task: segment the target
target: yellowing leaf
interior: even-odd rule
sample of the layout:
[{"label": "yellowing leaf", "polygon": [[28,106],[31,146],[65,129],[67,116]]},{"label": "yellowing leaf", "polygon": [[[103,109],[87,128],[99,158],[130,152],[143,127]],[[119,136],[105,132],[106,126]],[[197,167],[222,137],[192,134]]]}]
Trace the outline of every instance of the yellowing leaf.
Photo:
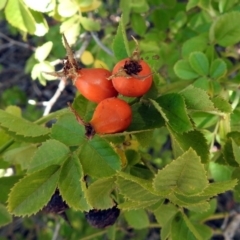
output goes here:
[{"label": "yellowing leaf", "polygon": [[80,59],[81,61],[84,65],[90,65],[94,62],[94,58],[91,52],[89,51],[84,51],[83,54],[82,54]]},{"label": "yellowing leaf", "polygon": [[109,68],[103,61],[96,59],[94,62],[94,67],[97,68],[103,68],[109,70]]}]

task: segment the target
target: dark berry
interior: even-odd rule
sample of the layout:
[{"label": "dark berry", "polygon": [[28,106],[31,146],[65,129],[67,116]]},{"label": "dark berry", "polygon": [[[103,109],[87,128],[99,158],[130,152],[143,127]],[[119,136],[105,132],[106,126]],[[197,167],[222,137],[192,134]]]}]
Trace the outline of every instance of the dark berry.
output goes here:
[{"label": "dark berry", "polygon": [[118,209],[115,205],[113,208],[102,210],[93,209],[88,212],[85,212],[85,216],[87,220],[90,225],[96,228],[104,228],[108,226],[113,225],[116,221],[120,213],[120,209]]},{"label": "dark berry", "polygon": [[59,214],[63,213],[67,208],[68,210],[68,205],[63,200],[60,194],[58,188],[52,196],[50,200],[47,205],[43,208],[43,212],[44,211],[48,213],[54,213]]}]

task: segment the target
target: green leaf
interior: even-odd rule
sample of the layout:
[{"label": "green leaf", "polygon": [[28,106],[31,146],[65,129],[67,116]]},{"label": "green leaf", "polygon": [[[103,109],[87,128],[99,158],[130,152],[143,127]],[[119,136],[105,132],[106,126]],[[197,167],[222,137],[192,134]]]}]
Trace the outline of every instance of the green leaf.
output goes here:
[{"label": "green leaf", "polygon": [[207,48],[208,44],[208,36],[206,34],[202,34],[202,35],[197,36],[190,39],[185,42],[184,43],[182,47],[182,55],[184,59],[188,58],[191,53],[197,51],[202,52]]},{"label": "green leaf", "polygon": [[78,11],[79,7],[77,2],[75,1],[61,0],[58,5],[57,11],[58,9],[58,14],[63,17],[70,17],[72,16]]},{"label": "green leaf", "polygon": [[35,35],[40,37],[45,35],[48,32],[49,28],[48,24],[45,18],[42,13],[35,11],[30,9],[30,11],[34,19],[35,23],[35,29],[36,27],[34,34]]},{"label": "green leaf", "polygon": [[0,198],[0,203],[6,203],[8,196],[9,193],[11,188],[13,187],[16,182],[18,182],[21,177],[19,176],[11,176],[7,177],[1,177],[0,180],[0,187],[1,191]]},{"label": "green leaf", "polygon": [[154,190],[153,190],[151,181],[143,179],[121,172],[119,172],[118,174],[117,183],[116,181],[119,190],[122,195],[127,199],[138,202],[143,202],[159,200],[162,198],[154,194]]},{"label": "green leaf", "polygon": [[151,101],[157,109],[162,115],[166,122],[171,126],[173,130],[179,133],[182,133],[187,131],[192,130],[192,125],[186,111],[186,107],[182,96],[176,93],[170,93],[172,94],[167,94],[160,97],[156,99],[156,102],[152,100]]},{"label": "green leaf", "polygon": [[186,225],[191,232],[196,237],[194,238],[201,240],[199,239],[204,239],[201,235],[201,234],[198,229],[195,228],[195,227],[185,214],[185,213],[182,212],[182,216]]},{"label": "green leaf", "polygon": [[158,209],[154,211],[154,214],[158,223],[159,223],[161,227],[165,227],[164,226],[170,219],[174,217],[174,215],[178,212],[178,208],[174,205],[170,203],[166,204],[162,204]]},{"label": "green leaf", "polygon": [[186,9],[188,11],[197,6],[199,2],[199,0],[189,0],[187,4]]},{"label": "green leaf", "polygon": [[7,0],[2,0],[0,3],[0,10],[4,9],[5,6],[7,2]]},{"label": "green leaf", "polygon": [[188,60],[179,60],[174,66],[174,71],[177,76],[182,79],[187,80],[194,79],[200,76],[193,70],[193,69],[189,63]]},{"label": "green leaf", "polygon": [[97,178],[108,177],[114,175],[116,171],[120,170],[121,168],[121,162],[119,157],[108,142],[105,140],[96,135],[95,135],[93,139],[89,140],[85,139],[82,143],[80,147],[79,157],[83,168],[84,174],[90,175],[92,177],[99,177]]},{"label": "green leaf", "polygon": [[139,132],[144,130],[148,130],[158,128],[164,126],[164,121],[160,114],[157,110],[152,104],[137,103],[132,105],[132,109],[133,117],[131,124],[128,128],[127,131],[132,132],[130,131],[135,131]]},{"label": "green leaf", "polygon": [[34,10],[40,12],[44,12],[42,13],[53,11],[55,6],[55,2],[52,0],[45,0],[37,1],[27,0],[23,0],[26,5],[30,8]]},{"label": "green leaf", "polygon": [[164,201],[162,200],[158,200],[142,201],[135,201],[127,200],[122,203],[118,204],[118,208],[125,211],[126,210],[131,210],[144,209],[149,208],[160,202]]},{"label": "green leaf", "polygon": [[143,36],[145,33],[147,28],[145,18],[139,14],[137,13],[132,13],[131,18],[131,25],[134,32],[141,36]]},{"label": "green leaf", "polygon": [[238,23],[238,21],[240,17],[240,12],[230,12],[219,16],[213,23],[210,29],[210,39],[212,43],[218,44],[224,47],[225,47],[236,44],[240,41],[240,29]]},{"label": "green leaf", "polygon": [[227,164],[229,164],[229,166],[236,167],[240,166],[239,165],[236,159],[235,158],[233,151],[233,145],[232,147],[233,140],[230,138],[225,141],[225,145],[223,146],[222,151],[224,158]]},{"label": "green leaf", "polygon": [[53,42],[51,41],[49,41],[47,42],[42,45],[38,47],[37,48],[35,52],[35,59],[39,61],[40,62],[44,61],[47,57],[51,51],[51,50],[53,46]]},{"label": "green leaf", "polygon": [[220,96],[217,96],[213,98],[212,101],[214,104],[214,106],[222,112],[226,113],[230,113],[232,112],[232,108],[230,103],[228,101],[224,99]]},{"label": "green leaf", "polygon": [[38,149],[35,153],[30,164],[28,169],[28,173],[32,173],[46,168],[52,165],[60,165],[67,159],[69,152],[70,152],[68,147],[57,140],[51,139],[43,143]]},{"label": "green leaf", "polygon": [[6,208],[3,204],[0,204],[0,227],[1,227],[8,224],[12,222],[12,217],[8,212]]},{"label": "green leaf", "polygon": [[31,13],[21,0],[8,0],[7,4],[5,8],[5,15],[8,22],[15,27],[25,32],[29,32],[30,34],[34,34],[36,28],[35,27],[35,22],[33,17]]},{"label": "green leaf", "polygon": [[97,104],[88,100],[82,95],[78,95],[74,100],[73,104],[72,105],[75,111],[82,117],[85,122],[89,122],[91,119],[94,111],[97,105]]},{"label": "green leaf", "polygon": [[83,172],[77,156],[74,155],[68,159],[63,165],[61,169],[61,171],[59,179],[59,184],[58,186],[61,194],[63,198],[69,206],[75,210],[88,211],[90,207],[89,206],[86,200],[84,192],[86,191],[86,186],[85,185]]},{"label": "green leaf", "polygon": [[37,148],[35,145],[31,144],[32,145],[28,145],[15,148],[8,150],[10,151],[5,152],[3,156],[3,160],[10,163],[15,165],[18,164],[20,165],[22,170],[28,168],[31,160]]},{"label": "green leaf", "polygon": [[204,53],[200,52],[192,52],[189,57],[189,62],[192,68],[193,69],[201,76],[207,76],[209,71],[209,62],[207,57]]},{"label": "green leaf", "polygon": [[123,19],[123,17],[121,17],[115,38],[113,39],[112,48],[115,56],[117,60],[121,60],[130,56],[130,52],[127,38],[124,24]]},{"label": "green leaf", "polygon": [[58,121],[54,124],[51,130],[51,137],[63,143],[68,146],[78,146],[85,138],[85,129],[81,124],[77,122],[76,117],[71,113],[67,113],[59,117]]},{"label": "green leaf", "polygon": [[231,179],[232,172],[232,168],[231,167],[222,165],[214,162],[210,162],[209,167],[209,171],[212,178],[216,181],[226,181]]},{"label": "green leaf", "polygon": [[85,17],[81,17],[80,22],[82,24],[83,28],[87,30],[88,31],[99,31],[101,27],[99,22],[96,21],[90,18]]},{"label": "green leaf", "polygon": [[205,169],[199,157],[193,149],[189,149],[188,151],[178,158],[170,163],[163,170],[159,170],[153,181],[153,185],[156,191],[160,192],[162,194],[171,194],[172,192],[176,192],[180,194],[187,195],[191,196],[192,195],[198,194],[204,190],[207,187],[208,183]]},{"label": "green leaf", "polygon": [[28,121],[22,118],[14,116],[14,115],[7,113],[7,112],[0,109],[0,126],[16,134],[16,135],[20,135],[26,137],[36,138],[37,139],[39,137],[46,138],[50,130],[44,127]]},{"label": "green leaf", "polygon": [[199,195],[201,196],[205,196],[212,197],[230,190],[233,190],[234,188],[237,184],[237,179],[233,179],[233,180],[226,181],[216,182],[209,184],[207,188]]},{"label": "green leaf", "polygon": [[202,132],[195,130],[187,132],[188,133],[179,134],[169,129],[172,140],[173,143],[174,144],[177,144],[176,147],[178,146],[177,150],[173,144],[173,147],[173,152],[175,155],[175,157],[177,157],[185,151],[187,151],[190,147],[195,150],[197,154],[201,157],[201,162],[206,164],[209,160],[209,148],[206,140]]},{"label": "green leaf", "polygon": [[211,101],[207,92],[199,88],[197,88],[192,85],[190,85],[190,86],[181,91],[180,94],[183,96],[188,109],[190,110],[197,111],[216,111],[216,110],[212,101]]},{"label": "green leaf", "polygon": [[225,62],[221,59],[217,58],[219,59],[214,59],[214,60],[211,65],[210,72],[210,77],[214,79],[218,79],[222,77],[224,77],[227,72],[227,66]]},{"label": "green leaf", "polygon": [[230,9],[236,4],[237,4],[237,1],[235,0],[222,0],[220,1],[219,2],[219,3],[218,7],[221,14],[222,13],[226,12]]},{"label": "green leaf", "polygon": [[48,202],[56,189],[60,171],[59,170],[59,166],[51,166],[45,169],[26,176],[22,179],[16,184],[14,186],[11,190],[8,200],[8,210],[13,214],[17,216],[24,216],[34,214],[43,208]]},{"label": "green leaf", "polygon": [[137,209],[139,210],[134,210],[126,211],[124,212],[124,216],[128,224],[135,229],[139,229],[146,228],[149,226],[149,219],[147,214],[145,210],[141,209]]},{"label": "green leaf", "polygon": [[193,234],[189,229],[186,224],[183,218],[181,213],[179,212],[180,213],[176,214],[172,221],[171,228],[171,239],[174,240],[184,239],[185,240],[192,240],[196,239],[199,240],[203,240],[199,235],[199,238],[195,238]]},{"label": "green leaf", "polygon": [[86,195],[88,202],[93,208],[98,209],[107,209],[112,208],[115,204],[113,200],[110,196],[110,195],[114,188],[116,179],[115,177],[110,177],[112,178],[105,178],[99,179],[92,183],[88,188],[86,192]]}]

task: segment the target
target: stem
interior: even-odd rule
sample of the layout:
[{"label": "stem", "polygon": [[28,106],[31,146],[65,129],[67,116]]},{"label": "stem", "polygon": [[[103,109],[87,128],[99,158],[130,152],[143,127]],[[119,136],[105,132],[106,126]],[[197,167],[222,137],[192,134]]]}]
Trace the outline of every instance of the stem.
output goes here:
[{"label": "stem", "polygon": [[1,154],[11,146],[15,141],[12,139],[9,140],[9,141],[2,146],[0,148],[0,154]]},{"label": "stem", "polygon": [[203,223],[209,221],[221,219],[223,219],[230,214],[226,213],[217,213],[219,214],[215,214],[210,216],[206,218],[201,221]]},{"label": "stem", "polygon": [[228,71],[227,76],[228,77],[232,75],[234,73],[240,69],[240,63],[239,63],[235,65],[234,64],[233,68]]},{"label": "stem", "polygon": [[81,240],[91,240],[95,238],[96,237],[103,235],[107,232],[107,230],[103,230],[103,231],[98,232],[90,235],[86,237],[81,238]]},{"label": "stem", "polygon": [[144,159],[141,159],[141,160],[146,167],[155,175],[157,172],[157,170],[149,163],[150,162]]}]

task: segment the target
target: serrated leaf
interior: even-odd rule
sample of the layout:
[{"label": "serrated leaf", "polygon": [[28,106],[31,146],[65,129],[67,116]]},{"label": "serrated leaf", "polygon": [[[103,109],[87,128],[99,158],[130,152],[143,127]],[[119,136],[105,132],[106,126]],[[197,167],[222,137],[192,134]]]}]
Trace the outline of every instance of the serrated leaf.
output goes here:
[{"label": "serrated leaf", "polygon": [[114,188],[116,179],[115,177],[110,177],[112,178],[105,178],[99,179],[92,183],[88,188],[86,192],[86,196],[89,203],[93,208],[98,209],[107,209],[112,208],[115,204],[113,200],[110,196],[110,195]]},{"label": "serrated leaf", "polygon": [[0,109],[0,126],[7,129],[12,132],[13,132],[17,135],[21,135],[21,136],[34,138],[41,137],[47,137],[47,136],[49,133],[49,129],[48,129],[44,127],[28,121],[22,118],[14,116],[14,115],[7,113],[7,112]]},{"label": "serrated leaf", "polygon": [[216,111],[216,110],[212,101],[211,101],[207,92],[199,88],[193,87],[195,86],[190,85],[190,86],[181,91],[180,94],[183,96],[188,109],[190,110],[197,111]]},{"label": "serrated leaf", "polygon": [[232,11],[219,16],[213,23],[211,26],[210,31],[210,38],[212,43],[218,44],[224,47],[225,47],[236,44],[240,41],[240,31],[238,23],[238,19],[240,18],[240,12],[234,11]]},{"label": "serrated leaf", "polygon": [[77,122],[76,118],[73,113],[68,113],[59,117],[58,121],[54,124],[51,130],[51,137],[63,143],[68,146],[78,146],[85,138],[85,129],[81,124]]},{"label": "serrated leaf", "polygon": [[105,140],[96,135],[95,135],[93,139],[89,140],[84,140],[81,145],[79,150],[79,158],[83,168],[84,174],[90,175],[92,177],[96,177],[100,178],[105,177],[109,177],[115,174],[116,172],[117,171],[121,169],[121,162],[119,157],[108,142]]},{"label": "serrated leaf", "polygon": [[78,157],[74,155],[68,159],[63,165],[61,169],[61,171],[59,179],[59,184],[58,186],[61,194],[63,198],[69,206],[75,210],[88,211],[90,207],[87,202],[85,196],[84,192],[86,191],[85,186],[84,188],[85,183],[83,179],[83,173]]},{"label": "serrated leaf", "polygon": [[217,58],[219,59],[214,59],[214,60],[211,65],[210,72],[210,77],[214,79],[218,79],[222,77],[226,74],[227,70],[227,66],[225,62],[221,59]]},{"label": "serrated leaf", "polygon": [[128,211],[130,210],[145,209],[154,205],[161,201],[157,200],[145,201],[139,201],[141,202],[136,201],[126,200],[125,202],[118,204],[118,208],[124,210],[128,210]]},{"label": "serrated leaf", "polygon": [[153,185],[156,191],[160,192],[159,193],[168,195],[174,192],[181,194],[190,196],[193,195],[198,194],[204,190],[207,187],[208,183],[205,170],[203,165],[199,157],[194,150],[190,149],[178,158],[170,163],[163,170],[159,170],[153,181]]},{"label": "serrated leaf", "polygon": [[41,12],[48,12],[54,10],[55,5],[55,1],[51,0],[31,1],[33,0],[23,0],[26,5],[30,8],[36,11]]},{"label": "serrated leaf", "polygon": [[70,151],[68,147],[62,143],[56,140],[52,139],[50,139],[43,143],[38,149],[33,156],[32,160],[29,165],[28,172],[28,173],[32,173],[46,168],[52,165],[61,165],[67,158]]},{"label": "serrated leaf", "polygon": [[233,179],[233,180],[217,182],[212,183],[205,189],[204,190],[200,195],[201,196],[205,196],[212,197],[230,190],[235,189],[233,188],[237,185],[238,181],[237,179]]},{"label": "serrated leaf", "polygon": [[0,204],[0,227],[1,227],[8,224],[12,222],[12,217],[8,212],[6,208],[3,204]]},{"label": "serrated leaf", "polygon": [[120,60],[128,57],[129,55],[130,57],[130,52],[127,38],[124,24],[123,19],[123,17],[121,17],[117,31],[117,32],[114,39],[113,38],[112,48],[115,56],[117,60]]},{"label": "serrated leaf", "polygon": [[44,61],[47,57],[51,51],[51,50],[53,46],[53,42],[51,41],[49,41],[47,42],[42,45],[38,47],[37,48],[35,52],[35,59],[39,61],[40,62]]},{"label": "serrated leaf", "polygon": [[219,96],[217,96],[213,98],[212,101],[214,104],[215,108],[219,109],[222,112],[226,113],[230,113],[232,112],[232,108],[230,103],[226,100]]},{"label": "serrated leaf", "polygon": [[149,219],[147,214],[145,210],[141,209],[137,209],[139,210],[134,210],[126,211],[124,212],[124,216],[128,224],[135,229],[139,229],[146,228],[149,226]]},{"label": "serrated leaf", "polygon": [[7,4],[5,8],[5,15],[8,22],[15,27],[25,32],[29,32],[30,34],[34,34],[36,28],[35,27],[35,22],[33,17],[31,13],[28,8],[24,5],[22,1],[16,0],[8,0]]},{"label": "serrated leaf", "polygon": [[85,17],[81,17],[80,22],[82,24],[83,28],[87,30],[88,31],[99,31],[101,27],[99,22],[96,21],[90,18]]},{"label": "serrated leaf", "polygon": [[189,57],[189,62],[192,68],[197,73],[201,76],[207,76],[209,71],[209,62],[207,57],[204,53],[200,52],[192,52]]},{"label": "serrated leaf", "polygon": [[8,177],[1,177],[0,180],[0,190],[1,188],[0,201],[2,203],[6,203],[10,190],[16,182],[18,182],[21,177],[22,176],[10,176]]},{"label": "serrated leaf", "polygon": [[[181,133],[192,130],[192,125],[186,111],[186,107],[182,96],[178,94],[174,93],[170,93],[172,94],[167,94],[160,97],[156,99],[156,103],[158,104],[160,108],[157,107],[158,111],[163,114],[162,115],[162,116],[165,120],[171,127],[175,132]],[[153,102],[153,100],[150,101]],[[154,106],[156,106],[155,103]]]},{"label": "serrated leaf", "polygon": [[10,150],[5,152],[3,156],[3,160],[10,163],[16,165],[14,164],[20,165],[22,170],[23,170],[28,168],[33,155],[37,149],[35,145],[31,144],[32,145],[28,145],[15,148],[11,149]]},{"label": "serrated leaf", "polygon": [[[195,150],[199,157],[200,156],[201,158],[201,162],[203,163],[207,163],[209,160],[209,149],[206,138],[204,136],[200,131],[196,130],[190,131],[186,133],[180,134],[177,133],[173,131],[169,128],[171,137],[172,137],[173,141],[178,146],[177,151],[176,153],[174,148],[173,150],[176,156],[178,156],[185,151],[187,151],[190,147]],[[197,142],[196,140],[197,138]]]},{"label": "serrated leaf", "polygon": [[89,122],[91,119],[94,111],[97,105],[97,104],[88,100],[82,95],[78,95],[74,100],[73,104],[72,105],[75,111],[82,117],[85,122]]},{"label": "serrated leaf", "polygon": [[156,195],[155,195],[153,190],[151,181],[143,179],[121,172],[119,172],[117,180],[117,185],[119,190],[121,194],[123,194],[125,198],[130,200],[139,202],[144,201],[142,202],[150,201],[159,200],[162,198]]},{"label": "serrated leaf", "polygon": [[218,199],[214,198],[209,201],[210,207],[207,211],[201,213],[197,212],[191,212],[189,215],[189,219],[193,222],[202,222],[206,219],[214,214],[216,210],[217,206],[217,200]]},{"label": "serrated leaf", "polygon": [[127,130],[127,131],[131,132],[132,131],[139,131],[148,130],[156,128],[160,128],[160,127],[164,126],[164,121],[162,117],[155,107],[153,105],[149,104],[149,105],[141,103],[137,103],[132,105],[133,118],[131,124]]},{"label": "serrated leaf", "polygon": [[179,60],[174,66],[174,71],[177,76],[182,79],[187,80],[195,79],[195,78],[199,77],[199,73],[198,75],[192,68],[188,61],[189,60]]},{"label": "serrated leaf", "polygon": [[43,208],[45,204],[47,204],[56,189],[60,171],[59,170],[59,166],[51,166],[45,169],[26,176],[22,179],[16,184],[14,186],[11,190],[8,200],[8,210],[13,214],[17,216],[24,216],[34,214]]},{"label": "serrated leaf", "polygon": [[239,165],[235,158],[233,151],[233,147],[232,144],[233,140],[231,138],[226,140],[224,145],[222,149],[222,151],[224,159],[228,165],[234,167],[238,167]]}]

